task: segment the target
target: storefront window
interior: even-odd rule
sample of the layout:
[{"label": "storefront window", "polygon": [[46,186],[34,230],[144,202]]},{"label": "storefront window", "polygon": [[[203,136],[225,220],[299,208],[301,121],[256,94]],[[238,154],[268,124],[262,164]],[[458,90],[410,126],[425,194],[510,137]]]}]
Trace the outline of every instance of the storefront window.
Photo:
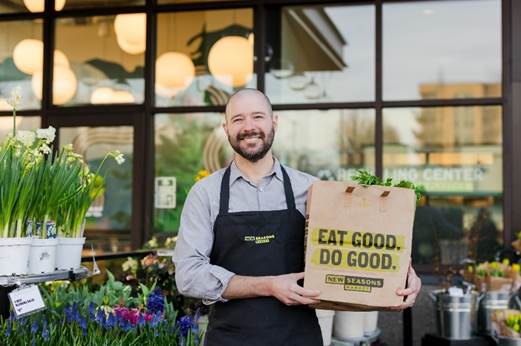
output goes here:
[{"label": "storefront window", "polygon": [[59,141],[61,146],[71,143],[76,153],[81,154],[89,165],[91,171],[96,172],[106,153],[110,151],[119,150],[124,154],[125,160],[123,164],[119,165],[112,159],[106,159],[101,172],[105,177],[106,190],[103,195],[94,202],[89,210],[85,229],[89,237],[100,251],[107,252],[124,251],[130,249],[130,235],[132,208],[132,186],[133,140],[133,128],[128,126],[118,127],[85,127],[59,128]]},{"label": "storefront window", "polygon": [[[0,1],[0,14],[7,13],[15,13],[32,12],[34,13],[39,12],[43,12],[44,8],[44,4],[45,0],[10,0],[6,1]],[[57,10],[61,9],[59,3],[64,0],[57,0]]]},{"label": "storefront window", "polygon": [[[17,130],[29,130],[33,131],[40,128],[41,120],[40,116],[17,116],[15,121]],[[0,116],[0,144],[4,141],[8,135],[12,135],[13,127],[13,118],[9,116]]]},{"label": "storefront window", "polygon": [[112,16],[105,16],[66,18],[58,19],[56,23],[56,48],[63,53],[59,56],[55,54],[53,85],[53,104],[58,105],[99,104],[134,103],[142,103],[144,98],[144,55],[146,44],[146,13],[135,13]]},{"label": "storefront window", "polygon": [[19,110],[26,109],[39,109],[41,104],[36,95],[41,92],[42,88],[41,80],[35,80],[35,76],[42,74],[43,58],[42,22],[36,21],[16,21],[0,22],[0,111],[11,110],[10,106],[5,101],[10,98],[11,92],[14,88],[19,87],[22,98],[21,103],[18,107]]},{"label": "storefront window", "polygon": [[[501,96],[501,0],[483,0],[481,1],[432,1],[388,3],[383,6],[383,95],[385,100],[418,99],[434,99],[496,97]],[[465,86],[465,90],[454,88],[439,88],[438,86],[447,84],[452,85],[457,84]]]},{"label": "storefront window", "polygon": [[98,0],[94,1],[90,0],[54,0],[57,2],[62,2],[65,4],[62,6],[66,9],[87,8],[96,7],[102,7],[131,6],[137,6],[145,4],[145,0],[116,0],[118,1],[110,0]]},{"label": "storefront window", "polygon": [[374,6],[314,6],[302,7],[292,7],[276,8],[269,13],[270,23],[267,28],[268,36],[266,87],[268,95],[273,103],[300,103],[370,101],[374,100],[375,42],[375,21]]},{"label": "storefront window", "polygon": [[384,109],[384,176],[410,180],[424,185],[427,191],[427,197],[417,209],[415,220],[413,243],[413,262],[419,264],[449,265],[458,264],[467,257],[479,261],[491,260],[502,243],[503,220],[502,201],[502,121],[501,107],[490,106],[489,107],[449,107],[413,109]]},{"label": "storefront window", "polygon": [[[223,115],[215,113],[202,114],[159,114],[155,116],[155,142],[156,146],[154,230],[161,232],[178,232],[179,220],[184,202],[190,189],[198,179],[225,167],[233,157],[233,152],[222,127]],[[293,111],[275,112],[278,116],[278,127],[273,145],[273,153],[282,163],[316,176],[324,180],[333,179],[346,180],[359,168],[374,169],[374,110],[331,110],[329,111]]]},{"label": "storefront window", "polygon": [[156,70],[156,106],[220,105],[225,104],[229,95],[239,88],[256,86],[256,78],[254,72],[254,53],[253,12],[250,8],[229,10],[187,12],[158,14],[158,28]]}]

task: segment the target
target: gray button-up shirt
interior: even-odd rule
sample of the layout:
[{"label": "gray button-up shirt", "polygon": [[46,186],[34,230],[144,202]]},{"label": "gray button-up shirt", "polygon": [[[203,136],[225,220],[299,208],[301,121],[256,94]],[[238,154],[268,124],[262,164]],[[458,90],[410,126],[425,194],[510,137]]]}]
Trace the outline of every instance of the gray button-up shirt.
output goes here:
[{"label": "gray button-up shirt", "polygon": [[[214,239],[213,226],[219,211],[220,188],[225,169],[221,169],[196,183],[189,192],[182,211],[179,232],[173,258],[176,268],[175,276],[177,287],[180,293],[187,296],[202,298],[207,303],[218,301],[226,301],[221,297],[231,278],[235,274],[222,267],[210,264],[210,255]],[[282,170],[280,164],[276,159],[272,171],[264,177],[257,186],[240,171],[234,162],[231,163],[229,212],[282,210],[287,208],[284,191]],[[294,193],[296,208],[305,216],[307,192],[311,184],[318,179],[306,173],[284,166],[290,179]]]}]

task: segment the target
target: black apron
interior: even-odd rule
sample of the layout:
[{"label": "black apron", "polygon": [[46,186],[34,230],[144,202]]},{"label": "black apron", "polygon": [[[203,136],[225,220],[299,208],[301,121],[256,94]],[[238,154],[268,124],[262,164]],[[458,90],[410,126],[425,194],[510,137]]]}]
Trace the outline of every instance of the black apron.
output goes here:
[{"label": "black apron", "polygon": [[[214,225],[214,241],[210,259],[211,264],[221,266],[238,275],[247,276],[267,276],[301,272],[304,270],[304,235],[305,219],[295,206],[295,201],[289,177],[281,165],[287,209],[272,211],[252,211],[229,213],[230,166],[226,170],[221,183],[220,202],[220,211]],[[307,306],[287,306],[272,296],[246,299],[237,299],[226,302],[217,302],[210,316],[204,346],[269,346],[273,345],[296,346],[323,346],[321,333],[315,311]]]}]

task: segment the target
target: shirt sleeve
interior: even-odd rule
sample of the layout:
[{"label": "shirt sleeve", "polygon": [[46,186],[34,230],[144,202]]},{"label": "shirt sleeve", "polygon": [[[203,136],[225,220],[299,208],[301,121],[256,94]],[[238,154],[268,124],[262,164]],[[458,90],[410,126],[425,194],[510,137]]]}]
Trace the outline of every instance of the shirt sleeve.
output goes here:
[{"label": "shirt sleeve", "polygon": [[175,276],[178,291],[183,295],[203,299],[206,304],[218,301],[227,301],[221,297],[231,278],[235,274],[222,267],[210,264],[209,258],[213,244],[213,233],[210,209],[210,201],[200,184],[196,184],[189,193],[185,202],[181,215],[179,232],[173,257],[176,269]]}]

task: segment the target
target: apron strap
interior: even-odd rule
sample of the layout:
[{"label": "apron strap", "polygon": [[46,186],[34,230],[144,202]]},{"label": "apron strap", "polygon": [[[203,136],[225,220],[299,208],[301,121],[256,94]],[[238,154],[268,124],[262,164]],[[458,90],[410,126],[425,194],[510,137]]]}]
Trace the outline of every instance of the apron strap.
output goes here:
[{"label": "apron strap", "polygon": [[230,178],[231,164],[230,164],[225,171],[224,175],[221,182],[220,197],[220,209],[219,213],[222,214],[228,214],[229,210],[229,194]]},{"label": "apron strap", "polygon": [[282,164],[280,164],[281,169],[283,176],[283,181],[286,200],[287,208],[292,210],[296,208],[294,195],[291,182],[289,177],[287,173]]},{"label": "apron strap", "polygon": [[[220,197],[220,214],[228,214],[229,210],[229,195],[230,179],[231,163],[225,171],[221,182]],[[283,182],[284,188],[287,207],[289,209],[296,209],[295,200],[291,182],[289,177],[287,173],[282,164],[280,164],[281,169],[283,177]]]}]

